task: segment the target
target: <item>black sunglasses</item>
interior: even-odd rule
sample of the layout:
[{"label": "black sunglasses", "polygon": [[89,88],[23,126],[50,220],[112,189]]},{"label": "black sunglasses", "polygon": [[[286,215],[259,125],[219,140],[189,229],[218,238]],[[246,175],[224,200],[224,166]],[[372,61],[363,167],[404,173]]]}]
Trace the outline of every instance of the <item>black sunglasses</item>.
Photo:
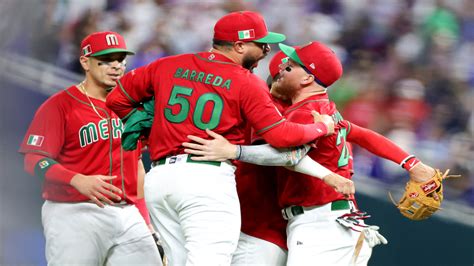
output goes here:
[{"label": "black sunglasses", "polygon": [[268,43],[264,43],[254,42],[253,43],[265,52],[265,51],[269,51],[270,49],[270,45]]}]

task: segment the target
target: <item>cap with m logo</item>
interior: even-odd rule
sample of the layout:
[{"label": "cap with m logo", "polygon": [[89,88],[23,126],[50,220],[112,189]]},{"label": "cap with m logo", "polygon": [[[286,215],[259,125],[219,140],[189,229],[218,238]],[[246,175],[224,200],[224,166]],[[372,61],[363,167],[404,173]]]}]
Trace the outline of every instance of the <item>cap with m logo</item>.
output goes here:
[{"label": "cap with m logo", "polygon": [[90,56],[99,56],[112,53],[117,53],[121,52],[129,54],[133,54],[135,53],[127,49],[125,41],[123,37],[119,34],[115,32],[109,31],[104,32],[99,32],[93,33],[84,38],[81,44],[81,55],[89,57]]}]

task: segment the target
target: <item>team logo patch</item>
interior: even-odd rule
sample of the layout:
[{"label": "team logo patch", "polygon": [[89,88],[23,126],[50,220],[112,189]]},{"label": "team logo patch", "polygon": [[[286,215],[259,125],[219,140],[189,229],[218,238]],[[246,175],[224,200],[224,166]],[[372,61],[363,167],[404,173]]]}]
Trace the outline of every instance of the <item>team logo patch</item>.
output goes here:
[{"label": "team logo patch", "polygon": [[86,56],[92,53],[91,47],[92,46],[88,45],[84,47],[83,50],[83,55]]},{"label": "team logo patch", "polygon": [[117,36],[114,34],[108,34],[104,37],[106,38],[106,42],[108,46],[115,46],[119,45],[119,42]]},{"label": "team logo patch", "polygon": [[46,160],[44,160],[40,162],[39,165],[41,169],[43,169],[49,166],[50,165],[48,161]]},{"label": "team logo patch", "polygon": [[419,196],[419,194],[417,192],[413,192],[409,194],[410,199],[411,198],[415,198]]},{"label": "team logo patch", "polygon": [[27,142],[27,145],[35,146],[40,147],[42,145],[44,138],[43,136],[35,135],[31,135],[33,134],[29,135]]},{"label": "team logo patch", "polygon": [[254,29],[248,29],[250,30],[246,30],[238,31],[238,36],[239,40],[243,40],[248,39],[255,38],[255,34]]},{"label": "team logo patch", "polygon": [[437,185],[435,181],[433,180],[431,180],[431,181],[425,184],[421,185],[422,190],[427,194],[432,192],[433,191],[437,188]]}]

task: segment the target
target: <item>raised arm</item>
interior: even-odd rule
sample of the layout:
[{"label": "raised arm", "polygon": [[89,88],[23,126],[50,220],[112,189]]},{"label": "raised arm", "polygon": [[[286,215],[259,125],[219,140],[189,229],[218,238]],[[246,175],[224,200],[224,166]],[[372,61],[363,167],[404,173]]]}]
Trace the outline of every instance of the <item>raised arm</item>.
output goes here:
[{"label": "raised arm", "polygon": [[395,143],[389,139],[369,129],[364,128],[351,123],[350,124],[350,129],[346,140],[360,146],[378,156],[394,162],[398,164],[409,172],[411,179],[417,182],[423,182],[432,178],[435,174],[434,168],[424,164],[418,159],[414,155],[410,155]]},{"label": "raised arm", "polygon": [[109,93],[106,99],[106,103],[107,107],[114,111],[121,119],[125,120],[143,100],[149,99],[154,96],[153,83],[156,66],[157,67],[161,61],[157,61],[149,65],[132,70],[126,74],[117,82],[117,86]]}]

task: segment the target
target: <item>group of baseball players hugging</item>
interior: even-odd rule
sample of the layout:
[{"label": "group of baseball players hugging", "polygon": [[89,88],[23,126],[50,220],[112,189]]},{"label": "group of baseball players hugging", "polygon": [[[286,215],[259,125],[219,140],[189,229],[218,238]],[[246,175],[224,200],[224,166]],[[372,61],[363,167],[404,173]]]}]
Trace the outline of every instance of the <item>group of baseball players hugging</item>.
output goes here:
[{"label": "group of baseball players hugging", "polygon": [[[334,52],[322,43],[315,41],[295,47],[282,44],[286,35],[268,31],[263,17],[256,12],[240,11],[227,14],[215,23],[211,50],[165,57],[125,73],[127,55],[133,55],[120,34],[110,31],[93,33],[82,40],[79,60],[86,76],[83,81],[53,95],[37,110],[21,145],[26,172],[44,179],[42,215],[48,265],[367,265],[373,246],[388,243],[376,226],[363,223],[369,215],[359,210],[354,195],[352,145],[356,144],[379,156],[397,163],[408,171],[411,179],[422,182],[432,177],[435,171],[381,135],[345,120],[328,97],[327,90],[343,73],[342,65]],[[251,72],[271,50],[270,44],[279,44],[280,51],[270,61],[267,83]],[[140,152],[147,147],[152,161],[151,170],[146,175]],[[134,148],[124,148],[125,132],[138,128],[138,133],[125,135]]]}]

